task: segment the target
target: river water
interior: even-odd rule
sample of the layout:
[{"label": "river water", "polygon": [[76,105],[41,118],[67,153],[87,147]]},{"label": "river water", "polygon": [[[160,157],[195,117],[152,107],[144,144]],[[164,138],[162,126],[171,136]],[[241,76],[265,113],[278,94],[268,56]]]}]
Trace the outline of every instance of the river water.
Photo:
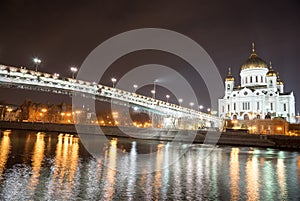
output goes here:
[{"label": "river water", "polygon": [[[105,147],[106,151],[104,157],[94,158],[86,151],[79,138],[71,135],[54,133],[40,133],[28,131],[2,131],[0,141],[0,200],[300,200],[300,152],[246,147],[229,147],[223,146],[215,147],[179,144],[175,146],[168,142],[148,141],[111,138]],[[141,173],[137,173],[136,160],[140,153],[151,153],[155,159],[151,166],[145,165],[145,171],[142,166]],[[128,171],[117,171],[102,164],[109,164],[115,168],[121,163],[127,164]],[[177,153],[184,153],[171,165],[162,169],[163,165]],[[117,148],[121,149],[123,153],[128,153],[126,161],[119,157]],[[206,157],[199,157],[205,153]]]}]

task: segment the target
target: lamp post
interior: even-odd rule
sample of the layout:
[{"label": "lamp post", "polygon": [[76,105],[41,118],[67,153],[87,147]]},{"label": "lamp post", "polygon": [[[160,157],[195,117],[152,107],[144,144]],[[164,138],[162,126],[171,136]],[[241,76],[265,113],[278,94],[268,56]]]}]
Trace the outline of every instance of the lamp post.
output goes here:
[{"label": "lamp post", "polygon": [[169,96],[168,94],[166,95],[167,103],[169,103],[170,94]]},{"label": "lamp post", "polygon": [[152,98],[155,99],[155,95],[156,91],[154,90],[155,89],[151,90],[152,95],[153,94]]},{"label": "lamp post", "polygon": [[156,81],[154,79],[153,86],[153,90],[151,91],[154,91],[153,96],[154,100],[156,97],[155,98],[156,90]]},{"label": "lamp post", "polygon": [[115,88],[115,84],[117,80],[116,78],[111,78],[111,79],[113,86],[111,87]]},{"label": "lamp post", "polygon": [[41,60],[39,58],[35,57],[34,59],[33,57],[33,61],[35,64],[35,70],[37,73],[38,67],[41,63]]},{"label": "lamp post", "polygon": [[207,108],[207,112],[210,113],[211,109],[209,108]]},{"label": "lamp post", "polygon": [[203,106],[203,105],[201,105],[200,104],[199,109],[201,112],[204,107]]},{"label": "lamp post", "polygon": [[138,87],[138,85],[136,84],[133,85],[134,91],[135,93]]},{"label": "lamp post", "polygon": [[182,97],[181,99],[180,97],[178,100],[180,107],[183,101]]},{"label": "lamp post", "polygon": [[53,78],[57,79],[60,75],[61,74],[55,73],[53,74]]},{"label": "lamp post", "polygon": [[72,73],[72,77],[74,80],[75,74],[78,70],[78,68],[76,67],[70,67],[70,69]]},{"label": "lamp post", "polygon": [[194,102],[190,102],[189,104],[192,110],[193,105],[194,107]]}]

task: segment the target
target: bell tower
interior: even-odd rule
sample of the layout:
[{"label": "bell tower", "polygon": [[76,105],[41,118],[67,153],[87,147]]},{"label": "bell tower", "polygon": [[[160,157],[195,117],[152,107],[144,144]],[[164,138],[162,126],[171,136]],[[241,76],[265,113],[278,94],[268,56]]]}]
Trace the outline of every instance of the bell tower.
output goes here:
[{"label": "bell tower", "polygon": [[231,69],[229,66],[228,70],[228,74],[225,79],[225,94],[228,95],[233,91],[235,80],[232,74],[231,73]]}]

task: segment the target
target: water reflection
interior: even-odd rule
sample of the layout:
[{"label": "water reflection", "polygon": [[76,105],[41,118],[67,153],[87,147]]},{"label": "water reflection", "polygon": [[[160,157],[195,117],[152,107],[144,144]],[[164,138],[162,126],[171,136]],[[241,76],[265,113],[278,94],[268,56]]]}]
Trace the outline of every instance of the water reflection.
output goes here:
[{"label": "water reflection", "polygon": [[[193,180],[194,180],[193,176],[194,172],[194,162],[192,157],[188,157],[187,159],[186,178],[186,182],[187,188],[186,195],[188,199],[192,199],[193,195],[193,191],[194,185]],[[191,154],[190,152],[189,154]]]},{"label": "water reflection", "polygon": [[239,200],[240,191],[239,184],[240,179],[239,164],[239,148],[232,148],[230,155],[230,177],[231,181],[230,185],[231,193],[231,200]]},{"label": "water reflection", "polygon": [[274,200],[274,191],[276,191],[276,188],[274,180],[274,166],[272,165],[272,161],[268,160],[267,159],[264,163],[263,171],[264,181],[265,186],[264,189],[264,197],[269,200]]},{"label": "water reflection", "polygon": [[178,162],[173,165],[173,187],[174,185],[173,191],[174,197],[176,200],[180,200],[182,195],[182,184],[181,180],[182,170],[183,169],[180,162]]},{"label": "water reflection", "polygon": [[159,199],[160,190],[161,186],[161,179],[162,169],[161,169],[163,161],[164,153],[163,155],[164,145],[162,144],[158,144],[157,147],[158,148],[156,154],[156,168],[154,180],[154,199],[157,200]]},{"label": "water reflection", "polygon": [[[15,133],[13,130],[12,134],[2,135],[0,139],[0,170],[3,176],[0,182],[0,200],[188,200],[299,200],[300,166],[300,153],[265,149],[260,149],[221,147],[212,151],[210,149],[202,150],[194,146],[171,166],[164,168],[166,164],[179,156],[180,152],[187,148],[185,144],[171,145],[165,142],[158,142],[121,139],[112,139],[102,148],[106,151],[103,158],[92,158],[81,145],[78,138],[68,134],[26,133]],[[150,157],[154,160],[143,161],[145,165],[141,174],[134,174],[138,169],[139,153],[148,153],[151,149]],[[122,163],[129,171],[117,172],[113,169]],[[124,152],[117,152],[117,147],[121,148]],[[28,156],[24,157],[24,151]],[[30,164],[26,161],[30,159]]]},{"label": "water reflection", "polygon": [[254,200],[258,200],[259,198],[259,193],[258,195],[259,187],[259,174],[258,159],[254,156],[249,156],[249,157],[246,164],[246,179],[247,183],[246,186],[247,196],[247,200],[251,201]]},{"label": "water reflection", "polygon": [[108,153],[106,153],[105,158],[108,162],[106,181],[107,181],[105,188],[104,199],[107,200],[112,200],[115,188],[114,187],[115,183],[115,179],[116,171],[115,169],[117,164],[117,149],[118,139],[114,138],[111,140],[110,141],[110,147]]},{"label": "water reflection", "polygon": [[36,134],[36,140],[32,157],[32,176],[30,177],[28,187],[32,196],[38,183],[39,183],[39,179],[41,167],[44,156],[44,150],[45,146],[44,137],[44,133],[43,133],[40,132]]},{"label": "water reflection", "polygon": [[54,169],[49,184],[48,188],[49,190],[48,195],[50,199],[52,196],[61,198],[66,199],[70,199],[73,194],[74,197],[74,183],[76,182],[75,177],[77,171],[78,163],[79,146],[77,137],[75,138],[67,134],[66,135],[60,134],[58,137],[58,141],[56,146],[56,150],[55,161],[53,169]]},{"label": "water reflection", "polygon": [[0,182],[1,180],[3,171],[5,167],[8,157],[10,150],[10,137],[11,131],[3,131],[3,135],[0,146]]},{"label": "water reflection", "polygon": [[298,157],[298,164],[297,168],[298,172],[298,180],[300,185],[300,154]]},{"label": "water reflection", "polygon": [[138,144],[134,141],[133,143],[132,141],[132,146],[130,152],[129,161],[129,167],[133,174],[129,174],[128,177],[128,181],[127,190],[126,188],[127,195],[129,200],[133,200],[134,194],[133,194],[136,182],[136,175],[134,174],[136,171],[136,165],[137,155],[136,144]]},{"label": "water reflection", "polygon": [[281,200],[286,200],[286,185],[285,170],[284,159],[280,158],[277,161],[277,173],[279,186],[280,188]]}]

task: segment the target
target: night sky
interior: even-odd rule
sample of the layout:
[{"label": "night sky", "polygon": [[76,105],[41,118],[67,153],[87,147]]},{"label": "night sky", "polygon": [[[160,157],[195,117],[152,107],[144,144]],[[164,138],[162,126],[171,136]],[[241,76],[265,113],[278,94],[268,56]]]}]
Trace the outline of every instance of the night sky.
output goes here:
[{"label": "night sky", "polygon": [[[71,1],[53,0],[49,1],[41,0],[11,0],[7,1],[1,0],[0,5],[0,63],[15,66],[25,66],[34,69],[32,58],[37,55],[42,61],[41,71],[53,73],[58,73],[62,76],[71,76],[69,66],[80,66],[88,54],[103,41],[117,34],[137,28],[163,28],[173,30],[183,34],[198,42],[210,55],[218,68],[223,78],[226,76],[228,67],[232,68],[233,74],[239,81],[239,73],[241,66],[251,53],[251,42],[255,41],[257,54],[267,62],[272,61],[274,70],[278,71],[285,84],[285,91],[293,90],[296,96],[297,112],[300,111],[300,22],[300,2],[296,0],[281,1],[277,0],[267,1],[258,0],[244,1],[173,1],[128,1],[124,0],[114,1],[79,1],[75,0]],[[201,78],[194,76],[186,63],[172,55],[156,51],[141,51],[124,57],[114,63],[101,83],[110,85],[109,81],[112,76],[119,77],[130,68],[140,65],[155,62],[173,67],[184,74],[193,84],[198,86],[196,90],[199,97],[199,102],[208,107],[207,91]],[[40,102],[59,103],[63,101],[70,101],[70,98],[44,93],[33,93],[28,91],[0,89],[0,100],[9,103],[21,104],[27,98]]]}]

